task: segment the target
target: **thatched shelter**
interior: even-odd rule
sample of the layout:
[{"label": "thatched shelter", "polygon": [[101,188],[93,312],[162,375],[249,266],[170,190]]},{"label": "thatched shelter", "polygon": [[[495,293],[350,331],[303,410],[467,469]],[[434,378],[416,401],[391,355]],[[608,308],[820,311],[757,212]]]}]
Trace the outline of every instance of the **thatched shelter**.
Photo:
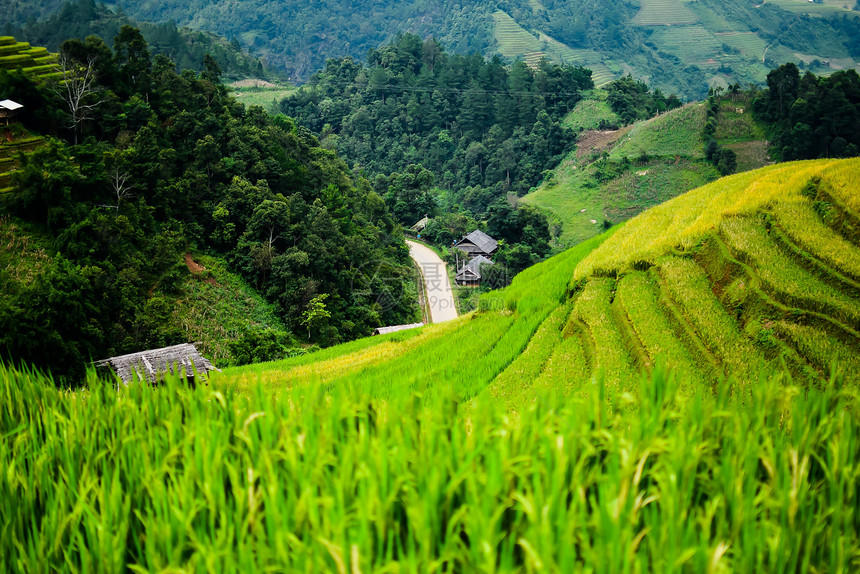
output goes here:
[{"label": "thatched shelter", "polygon": [[214,370],[221,372],[199,353],[194,344],[187,343],[158,349],[154,349],[105,359],[97,362],[97,366],[111,368],[120,378],[125,385],[138,380],[156,383],[167,375],[185,376],[190,383],[194,384],[196,375],[205,381],[207,373]]}]

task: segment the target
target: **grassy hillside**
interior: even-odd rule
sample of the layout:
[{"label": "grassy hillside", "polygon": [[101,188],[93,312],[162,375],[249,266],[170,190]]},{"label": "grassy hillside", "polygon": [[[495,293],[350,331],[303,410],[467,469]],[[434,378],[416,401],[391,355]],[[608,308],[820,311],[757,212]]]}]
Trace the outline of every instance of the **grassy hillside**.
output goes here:
[{"label": "grassy hillside", "polygon": [[[371,396],[387,397],[396,389],[408,388],[431,395],[451,386],[464,399],[483,393],[520,403],[535,381],[544,380],[552,389],[580,389],[591,376],[601,374],[620,386],[618,392],[635,387],[635,373],[663,361],[684,372],[685,385],[714,384],[725,374],[748,380],[784,362],[799,381],[815,385],[825,384],[832,360],[838,360],[849,383],[860,383],[860,251],[858,247],[860,159],[782,164],[718,180],[651,209],[608,234],[601,235],[521,273],[508,289],[486,295],[479,311],[450,323],[431,326],[405,340],[387,340],[310,363],[305,358],[224,373],[224,382],[243,385],[259,378],[280,389],[324,382],[328,385],[355,385]],[[554,375],[560,365],[581,376]]]},{"label": "grassy hillside", "polygon": [[226,370],[194,391],[171,380],[166,386],[119,389],[91,377],[86,392],[63,392],[38,374],[0,368],[0,507],[7,524],[0,534],[0,570],[185,570],[426,572],[431,570],[515,572],[602,570],[623,571],[852,571],[860,567],[855,511],[860,477],[860,333],[860,159],[788,163],[726,178],[685,194],[519,275],[508,289],[485,295],[482,310],[451,322],[351,343],[282,362]]},{"label": "grassy hillside", "polygon": [[577,148],[533,191],[521,199],[523,203],[536,206],[547,212],[558,233],[556,244],[563,247],[576,244],[604,230],[604,221],[611,224],[626,220],[652,206],[716,179],[720,175],[711,164],[703,160],[703,142],[704,104],[691,104],[649,120],[621,129],[597,131],[601,119],[605,125],[618,125],[618,118],[611,110],[605,100],[605,94],[598,89],[591,97],[580,102],[566,120],[569,125],[584,128],[578,139]]},{"label": "grassy hillside", "polygon": [[[573,245],[602,231],[605,223],[612,224],[624,221],[651,207],[718,178],[720,174],[704,157],[704,125],[706,117],[706,104],[694,103],[621,129],[613,129],[621,122],[607,103],[605,91],[593,90],[565,119],[565,125],[580,131],[576,149],[533,191],[521,199],[524,203],[542,208],[548,213],[558,233],[556,244],[561,247]],[[720,97],[714,137],[719,145],[732,149],[737,155],[738,171],[748,171],[770,163],[764,129],[753,120],[749,93]]]}]

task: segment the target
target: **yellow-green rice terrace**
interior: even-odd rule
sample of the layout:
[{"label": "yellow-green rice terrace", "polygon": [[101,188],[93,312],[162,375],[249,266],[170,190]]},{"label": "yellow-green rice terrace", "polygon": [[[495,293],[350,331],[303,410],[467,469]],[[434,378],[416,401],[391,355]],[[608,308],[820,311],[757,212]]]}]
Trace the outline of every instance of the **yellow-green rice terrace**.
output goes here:
[{"label": "yellow-green rice terrace", "polygon": [[645,212],[629,222],[519,274],[508,289],[484,295],[480,310],[455,321],[358,341],[284,361],[226,370],[195,390],[179,384],[122,388],[92,375],[84,391],[61,391],[39,373],[0,369],[0,571],[147,572],[851,572],[860,569],[860,167],[860,159],[785,163],[719,180]]}]

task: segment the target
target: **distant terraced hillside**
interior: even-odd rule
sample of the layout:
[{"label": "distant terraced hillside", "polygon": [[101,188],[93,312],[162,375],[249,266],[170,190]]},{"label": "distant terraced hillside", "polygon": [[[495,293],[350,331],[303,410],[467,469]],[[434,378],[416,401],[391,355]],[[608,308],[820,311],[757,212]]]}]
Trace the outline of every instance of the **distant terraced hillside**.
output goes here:
[{"label": "distant terraced hillside", "polygon": [[608,379],[607,393],[637,393],[637,373],[662,361],[683,374],[682,392],[691,393],[732,376],[734,392],[743,392],[747,383],[784,363],[803,384],[823,385],[833,364],[842,369],[851,385],[860,381],[860,159],[785,163],[719,180],[652,209],[611,232],[588,241],[520,274],[508,289],[484,295],[481,310],[451,322],[386,337],[365,339],[294,360],[223,372],[222,383],[243,387],[262,379],[283,390],[316,383],[352,385],[371,395],[386,397],[396,388],[413,388],[429,399],[453,389],[465,399],[486,392],[514,407],[548,388],[573,394],[585,390],[594,375]]},{"label": "distant terraced hillside", "polygon": [[592,50],[572,48],[542,32],[530,33],[504,11],[499,10],[493,13],[494,32],[498,53],[506,58],[515,59],[519,58],[535,69],[543,58],[559,63],[583,66],[592,70],[592,78],[596,86],[602,86],[616,79],[620,75],[621,67],[599,53]]}]

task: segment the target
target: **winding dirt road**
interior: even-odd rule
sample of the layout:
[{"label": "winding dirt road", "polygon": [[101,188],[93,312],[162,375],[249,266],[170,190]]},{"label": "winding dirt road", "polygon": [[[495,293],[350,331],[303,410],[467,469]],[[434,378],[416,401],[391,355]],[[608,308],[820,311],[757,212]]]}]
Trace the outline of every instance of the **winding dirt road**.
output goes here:
[{"label": "winding dirt road", "polygon": [[430,322],[439,323],[454,319],[458,316],[448,275],[445,264],[438,255],[429,248],[419,243],[407,240],[406,242],[410,251],[410,255],[422,272],[430,311]]}]

